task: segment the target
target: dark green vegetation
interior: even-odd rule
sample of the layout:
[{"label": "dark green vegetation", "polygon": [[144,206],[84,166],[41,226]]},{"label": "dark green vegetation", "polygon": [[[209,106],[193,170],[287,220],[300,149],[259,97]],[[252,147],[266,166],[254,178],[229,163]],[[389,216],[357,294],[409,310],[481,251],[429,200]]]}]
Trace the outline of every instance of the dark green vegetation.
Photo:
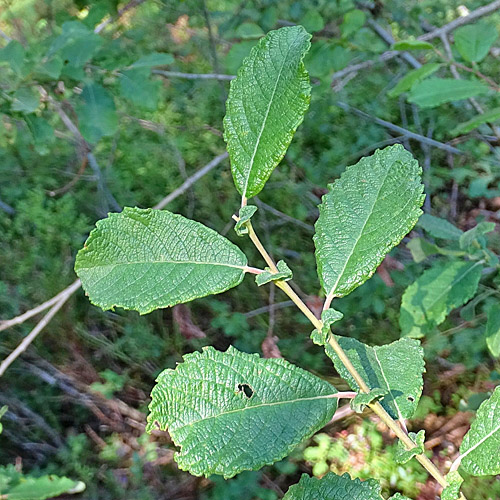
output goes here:
[{"label": "dark green vegetation", "polygon": [[[267,30],[298,22],[315,35],[305,63],[313,83],[310,108],[280,167],[274,171],[256,203],[260,209],[251,220],[276,260],[285,259],[294,270],[299,293],[311,308],[321,306],[311,238],[323,187],[374,149],[401,141],[423,165],[427,213],[452,221],[454,226],[425,215],[409,238],[388,257],[371,280],[347,297],[334,301],[344,317],[334,331],[378,346],[399,339],[402,334],[422,338],[428,372],[415,426],[426,429],[436,461],[448,470],[472,414],[498,383],[500,346],[497,277],[499,243],[494,224],[500,196],[498,132],[491,123],[498,119],[498,44],[495,31],[500,15],[492,8],[465,26],[418,45],[413,38],[466,14],[457,2],[416,2],[356,5],[352,2],[143,2],[93,34],[100,22],[119,7],[109,2],[79,4],[14,2],[2,6],[0,25],[6,39],[0,54],[1,113],[1,298],[2,318],[14,317],[53,296],[74,281],[73,261],[95,221],[122,206],[152,207],[224,150],[222,120],[228,88],[227,80],[187,79],[161,71],[234,74],[253,45]],[[31,346],[2,376],[0,404],[8,405],[0,447],[1,464],[12,464],[21,456],[23,471],[32,475],[57,474],[87,483],[85,498],[255,498],[278,499],[303,473],[348,472],[352,477],[381,477],[384,495],[400,490],[410,497],[433,498],[436,491],[415,462],[395,466],[396,448],[382,446],[372,425],[353,416],[328,427],[285,460],[258,472],[245,472],[226,483],[217,477],[201,481],[179,471],[172,460],[173,446],[165,435],[143,435],[148,396],[157,373],[181,360],[182,355],[210,344],[223,351],[231,344],[242,351],[282,356],[342,387],[323,351],[309,340],[310,328],[300,313],[286,306],[271,313],[260,308],[286,300],[278,289],[257,286],[247,277],[239,288],[180,307],[156,311],[145,317],[119,309],[100,313],[78,290]],[[233,236],[231,218],[240,203],[226,159],[165,207],[218,230],[241,246],[253,266],[262,261],[250,244]],[[466,478],[463,492],[471,498],[496,498],[500,493],[487,479]],[[1,354],[4,359],[35,324],[34,318],[2,334]],[[378,58],[389,46],[388,32],[401,43],[395,48],[412,50],[352,73],[346,67]],[[11,466],[0,474],[0,493],[20,480]],[[486,4],[468,2],[470,11]]]}]

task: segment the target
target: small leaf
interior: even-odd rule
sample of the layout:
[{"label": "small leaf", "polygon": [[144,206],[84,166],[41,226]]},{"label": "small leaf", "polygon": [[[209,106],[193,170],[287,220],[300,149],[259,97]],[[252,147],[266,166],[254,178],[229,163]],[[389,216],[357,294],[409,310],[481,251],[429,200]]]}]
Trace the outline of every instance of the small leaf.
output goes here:
[{"label": "small leaf", "polygon": [[393,89],[388,92],[388,97],[396,97],[412,88],[414,84],[423,80],[429,76],[437,71],[442,65],[438,63],[428,63],[423,65],[419,68],[413,70],[407,73],[397,84]]},{"label": "small leaf", "polygon": [[40,155],[44,155],[48,154],[50,150],[50,146],[55,142],[54,128],[44,119],[32,114],[30,115],[26,115],[25,120],[33,137],[34,145],[36,150]]},{"label": "small leaf", "polygon": [[481,125],[487,123],[491,123],[500,120],[500,107],[487,111],[483,114],[478,115],[473,118],[467,122],[458,124],[450,133],[452,136],[456,136],[468,133]]},{"label": "small leaf", "polygon": [[5,62],[9,64],[11,68],[17,75],[22,76],[25,63],[24,64],[25,51],[24,47],[20,43],[15,40],[11,40],[4,48],[0,49],[0,63]]},{"label": "small leaf", "polygon": [[500,357],[500,304],[493,304],[489,309],[487,314],[486,335],[486,342],[489,350],[493,357],[497,358]]},{"label": "small leaf", "polygon": [[307,72],[302,61],[310,46],[310,35],[300,26],[292,26],[269,32],[251,51],[250,55],[245,59],[236,79],[231,81],[229,96],[226,103],[226,115],[224,119],[224,134],[231,162],[231,169],[236,187],[243,197],[249,198],[259,193],[274,169],[283,158],[297,128],[300,124],[309,105],[311,89]]},{"label": "small leaf", "polygon": [[318,10],[314,8],[308,10],[304,17],[302,18],[300,23],[308,32],[312,33],[323,30],[325,23],[322,15],[318,11]]},{"label": "small leaf", "polygon": [[489,88],[480,82],[469,80],[458,80],[450,78],[430,78],[419,83],[414,86],[409,95],[408,102],[416,104],[422,108],[432,108],[448,102],[457,101],[488,93]]},{"label": "small leaf", "polygon": [[380,388],[372,388],[369,393],[365,393],[359,392],[352,400],[350,404],[352,410],[358,413],[363,413],[364,409],[370,404],[384,396],[388,394],[387,390],[384,390]]},{"label": "small leaf", "polygon": [[248,234],[248,228],[246,224],[250,220],[257,210],[257,207],[253,205],[246,205],[241,207],[238,214],[239,220],[236,222],[234,230],[238,236],[243,236]]},{"label": "small leaf", "polygon": [[489,23],[477,23],[471,25],[460,27],[453,32],[456,47],[463,59],[469,62],[478,62],[485,58],[492,46],[498,37],[498,33],[496,27]]},{"label": "small leaf", "polygon": [[339,179],[329,186],[329,192],[323,197],[314,237],[319,278],[327,297],[341,297],[348,294],[371,277],[386,255],[412,228],[422,213],[420,209],[424,199],[420,168],[417,161],[399,144],[375,152],[372,156],[361,159],[356,165],[348,167]]},{"label": "small leaf", "polygon": [[458,241],[463,233],[464,232],[446,220],[429,214],[423,214],[418,221],[417,226],[422,228],[432,237],[440,239],[446,239],[454,241]]},{"label": "small leaf", "polygon": [[440,250],[438,246],[429,242],[423,238],[413,238],[407,243],[407,247],[410,251],[412,255],[413,260],[417,263],[421,263],[428,257],[432,255],[438,254]]},{"label": "small leaf", "polygon": [[477,262],[450,261],[452,262],[438,262],[425,272],[411,285],[405,291],[402,298],[399,322],[403,336],[419,338],[424,336],[445,320],[447,315],[454,309],[463,305],[475,295],[482,272],[482,264]]},{"label": "small leaf", "polygon": [[341,27],[342,38],[346,38],[360,30],[366,22],[366,16],[365,12],[359,9],[353,9],[345,14]]},{"label": "small leaf", "polygon": [[111,213],[109,217],[98,222],[96,228],[91,233],[84,247],[77,255],[75,269],[91,302],[105,310],[118,306],[127,309],[133,309],[145,314],[157,309],[185,302],[204,296],[223,292],[239,284],[244,276],[247,259],[238,247],[211,229],[199,223],[167,211],[147,210],[126,207],[122,213]]},{"label": "small leaf", "polygon": [[401,51],[416,50],[420,50],[433,49],[433,45],[428,42],[415,39],[406,39],[408,40],[399,41],[394,43],[391,48],[392,50]]},{"label": "small leaf", "polygon": [[322,311],[321,318],[323,325],[321,332],[318,329],[314,329],[310,336],[313,342],[318,345],[323,346],[327,343],[330,332],[331,325],[343,318],[343,314],[339,311],[332,308]]},{"label": "small leaf", "polygon": [[36,478],[24,476],[20,482],[6,493],[9,500],[43,500],[56,497],[66,493],[77,493],[82,492],[85,488],[85,483],[74,481],[66,477],[60,477],[53,475],[47,475]]},{"label": "small leaf", "polygon": [[155,52],[148,54],[141,57],[128,68],[133,69],[144,68],[149,69],[156,66],[170,65],[174,62],[174,58],[171,54],[165,53]]},{"label": "small leaf", "polygon": [[236,35],[243,39],[250,39],[259,38],[265,35],[263,31],[257,24],[253,23],[242,23],[236,30]]},{"label": "small leaf", "polygon": [[255,276],[256,285],[260,286],[264,285],[273,281],[288,281],[293,278],[293,274],[291,270],[283,260],[279,260],[277,264],[278,273],[273,273],[270,268],[266,267],[264,272]]},{"label": "small leaf", "polygon": [[156,110],[158,103],[160,82],[151,80],[149,69],[141,68],[143,69],[133,69],[124,71],[120,73],[120,89],[121,95],[130,101],[135,105],[141,108],[149,110]]},{"label": "small leaf", "polygon": [[202,353],[197,352],[184,356],[184,362],[178,365],[175,370],[168,369],[161,373],[153,390],[147,429],[148,433],[155,429],[168,430],[175,444],[182,449],[174,456],[180,468],[198,476],[202,475],[221,474],[228,478],[244,470],[255,470],[282,459],[298,444],[325,425],[332,417],[337,407],[336,389],[328,383],[282,359],[261,359],[255,354],[242,353],[231,347],[224,353],[207,346]]},{"label": "small leaf", "polygon": [[412,500],[407,497],[403,495],[400,493],[396,493],[396,494],[390,497],[389,500]]},{"label": "small leaf", "polygon": [[116,132],[118,124],[118,119],[113,98],[103,87],[96,83],[92,83],[85,86],[81,94],[81,102],[76,110],[78,117],[80,130],[84,138],[88,141],[93,144],[97,143],[103,136],[108,136],[112,135]]},{"label": "small leaf", "polygon": [[13,100],[11,104],[11,110],[20,112],[24,114],[29,114],[34,112],[38,108],[40,101],[39,94],[32,89],[28,87],[22,87],[13,94]]},{"label": "small leaf", "polygon": [[497,386],[490,398],[482,403],[477,412],[476,418],[473,422],[460,447],[461,458],[461,465],[467,473],[476,476],[493,475],[500,474],[500,455],[499,451],[500,443],[500,386]]},{"label": "small leaf", "polygon": [[399,440],[397,443],[396,451],[394,455],[394,459],[396,463],[401,465],[406,463],[412,458],[417,455],[424,453],[425,432],[422,428],[418,433],[409,432],[409,436],[412,441],[417,445],[410,450],[407,450],[405,445]]},{"label": "small leaf", "polygon": [[365,481],[358,479],[353,479],[346,473],[340,476],[330,472],[320,479],[303,474],[299,482],[290,487],[283,500],[381,500],[381,488],[378,482],[373,479],[369,479]]},{"label": "small leaf", "polygon": [[465,250],[469,250],[475,242],[481,242],[482,236],[492,231],[494,231],[495,227],[495,222],[480,222],[473,228],[469,230],[462,234],[459,240],[459,244],[461,249]]},{"label": "small leaf", "polygon": [[441,494],[441,500],[459,500],[460,496],[460,488],[464,480],[458,472],[459,471],[452,471],[446,475],[445,478],[449,484],[443,490]]},{"label": "small leaf", "polygon": [[63,68],[63,62],[61,58],[56,55],[46,60],[42,60],[39,64],[35,69],[36,73],[40,74],[53,80],[57,80],[59,77]]},{"label": "small leaf", "polygon": [[[379,389],[386,391],[387,395],[382,398],[381,404],[393,418],[402,419],[411,418],[416,409],[423,387],[422,375],[425,370],[425,365],[423,357],[423,350],[417,340],[405,338],[386,345],[371,347],[352,338],[338,336],[334,336],[358,372],[368,385],[370,390]],[[327,354],[332,360],[337,371],[349,384],[352,390],[359,391],[359,387],[330,345],[326,343],[325,348]]]}]

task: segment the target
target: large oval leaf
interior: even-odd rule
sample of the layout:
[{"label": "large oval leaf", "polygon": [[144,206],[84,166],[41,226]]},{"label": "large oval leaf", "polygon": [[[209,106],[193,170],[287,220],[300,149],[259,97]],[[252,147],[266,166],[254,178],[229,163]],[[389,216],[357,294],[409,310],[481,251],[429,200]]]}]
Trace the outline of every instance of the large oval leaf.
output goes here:
[{"label": "large oval leaf", "polygon": [[224,134],[231,162],[231,168],[236,187],[243,197],[248,198],[258,194],[273,171],[285,154],[295,131],[302,121],[310,100],[310,88],[309,77],[302,61],[310,46],[310,35],[300,26],[292,26],[269,32],[253,49],[238,72],[237,78],[232,81],[226,105],[226,115],[224,119]]},{"label": "large oval leaf", "polygon": [[297,484],[290,487],[283,500],[381,500],[381,488],[378,482],[373,479],[362,481],[358,479],[351,479],[347,473],[340,476],[330,472],[321,479],[320,479],[303,474],[300,480]]},{"label": "large oval leaf", "polygon": [[361,159],[356,165],[348,167],[339,179],[329,186],[330,190],[323,198],[314,238],[316,249],[316,257],[320,281],[328,297],[341,297],[348,294],[371,277],[385,256],[413,227],[421,214],[420,206],[423,202],[423,186],[420,181],[421,171],[417,161],[399,144],[375,152],[372,156]]},{"label": "large oval leaf", "polygon": [[168,430],[173,440],[182,450],[175,456],[180,468],[198,476],[202,475],[219,474],[229,478],[244,470],[254,470],[283,458],[299,443],[325,425],[332,417],[337,407],[336,389],[328,383],[282,359],[261,359],[255,354],[242,353],[231,347],[224,353],[209,347],[202,351],[184,356],[184,361],[174,370],[168,369],[161,373],[153,390],[147,430],[159,429]]},{"label": "large oval leaf", "polygon": [[244,276],[247,259],[238,247],[214,231],[199,223],[169,212],[149,209],[125,208],[123,212],[110,214],[108,218],[99,221],[89,237],[83,249],[78,252],[74,269],[82,281],[82,285],[92,302],[105,310],[118,306],[139,311],[142,315],[158,308],[171,306],[211,294],[220,293],[239,284]]},{"label": "large oval leaf", "polygon": [[462,458],[461,465],[467,473],[477,476],[500,474],[500,386],[497,386],[491,397],[482,403],[477,412],[476,418],[467,434],[466,434],[460,447],[460,451]]}]

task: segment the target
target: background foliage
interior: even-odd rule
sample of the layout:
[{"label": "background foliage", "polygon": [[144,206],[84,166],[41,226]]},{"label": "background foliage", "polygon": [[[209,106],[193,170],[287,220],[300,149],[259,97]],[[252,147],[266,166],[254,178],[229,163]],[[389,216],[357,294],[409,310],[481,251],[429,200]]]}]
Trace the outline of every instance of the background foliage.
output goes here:
[{"label": "background foliage", "polygon": [[[497,265],[500,242],[495,224],[500,207],[499,130],[491,123],[500,118],[497,76],[500,68],[498,35],[499,11],[418,46],[413,39],[484,6],[486,2],[427,1],[389,2],[236,0],[134,1],[124,5],[115,1],[1,0],[0,13],[0,317],[11,318],[54,296],[74,280],[73,259],[96,221],[123,206],[153,207],[226,148],[221,129],[229,79],[186,78],[185,73],[234,75],[249,50],[266,31],[298,22],[314,35],[305,63],[313,83],[310,108],[286,155],[258,197],[259,212],[252,218],[277,261],[284,257],[294,270],[300,293],[312,308],[320,303],[311,236],[325,186],[363,156],[382,146],[401,142],[423,165],[426,190],[425,212],[451,221],[457,228],[438,226],[433,218],[422,219],[414,232],[383,262],[376,275],[360,289],[335,303],[345,317],[339,325],[341,333],[374,345],[396,341],[408,328],[408,316],[400,313],[403,294],[425,294],[426,285],[465,256],[484,265],[479,285],[459,283],[448,304],[439,304],[431,320],[417,325],[423,340],[428,372],[417,415],[438,462],[452,462],[473,414],[500,380],[500,339]],[[304,471],[320,477],[329,470],[362,478],[378,476],[385,494],[398,490],[413,498],[434,499],[433,486],[414,462],[396,466],[390,435],[375,432],[376,423],[353,415],[332,423],[282,461],[259,472],[245,472],[228,481],[195,478],[177,469],[172,459],[174,448],[165,434],[144,435],[148,395],[158,372],[179,362],[184,354],[210,344],[223,351],[231,344],[243,351],[282,356],[340,386],[322,350],[309,340],[310,327],[275,288],[257,287],[249,277],[241,286],[224,294],[142,316],[121,310],[100,312],[78,291],[22,357],[0,378],[0,405],[7,405],[0,444],[0,494],[24,472],[35,478],[54,473],[87,484],[80,498],[279,499]],[[240,204],[226,158],[166,207],[208,225],[239,244],[254,263],[261,262],[249,242],[233,237],[231,217]],[[3,360],[34,326],[33,320],[1,333],[0,352]],[[498,482],[466,478],[464,492],[473,491],[472,499],[500,497]],[[377,61],[391,46],[388,35],[401,42],[401,56]],[[376,62],[367,69],[345,70],[370,59]],[[279,305],[269,314],[269,304]]]}]

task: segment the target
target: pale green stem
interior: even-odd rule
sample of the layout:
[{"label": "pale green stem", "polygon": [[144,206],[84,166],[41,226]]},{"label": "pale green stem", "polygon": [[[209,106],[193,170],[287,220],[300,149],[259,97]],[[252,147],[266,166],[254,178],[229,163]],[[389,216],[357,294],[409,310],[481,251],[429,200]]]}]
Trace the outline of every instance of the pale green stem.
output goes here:
[{"label": "pale green stem", "polygon": [[[400,440],[408,450],[414,449],[417,445],[393,419],[386,411],[379,402],[375,402],[368,405],[372,410],[384,423]],[[369,388],[361,376],[357,371],[342,348],[333,336],[329,336],[329,344],[351,375],[362,392],[369,393]],[[289,297],[317,329],[321,331],[323,325],[322,321],[318,319],[291,287],[287,282],[277,280],[275,284],[289,296]],[[260,241],[255,232],[249,220],[246,225],[251,240],[273,273],[278,273],[276,265]],[[418,454],[415,457],[419,462],[438,483],[443,487],[448,486],[448,482],[428,457],[424,454]],[[462,493],[459,499],[466,500]]]}]

